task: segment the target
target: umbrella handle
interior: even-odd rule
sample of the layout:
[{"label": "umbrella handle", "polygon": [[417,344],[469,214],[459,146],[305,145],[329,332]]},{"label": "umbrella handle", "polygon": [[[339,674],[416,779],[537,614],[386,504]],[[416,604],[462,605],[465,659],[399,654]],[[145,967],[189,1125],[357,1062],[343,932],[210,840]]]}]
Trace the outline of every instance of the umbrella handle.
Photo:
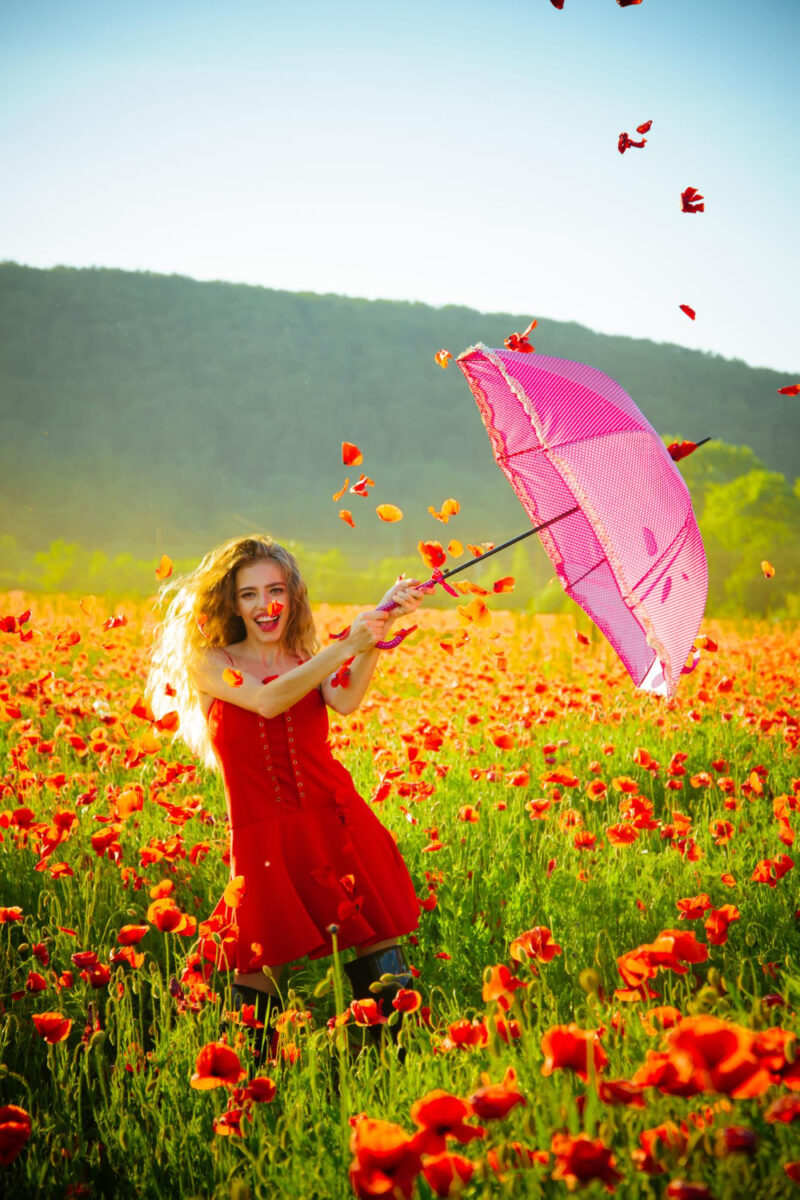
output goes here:
[{"label": "umbrella handle", "polygon": [[[417,587],[421,590],[433,590],[437,584],[450,594],[456,597],[460,594],[447,583],[441,571],[435,567],[431,578]],[[409,628],[401,630],[390,640],[376,643],[376,648],[388,650],[396,648],[411,633],[418,627],[415,625]],[[399,606],[393,600],[378,606],[378,611],[384,611],[388,612]]]},{"label": "umbrella handle", "polygon": [[[431,578],[424,583],[418,585],[418,590],[432,590],[438,584],[452,596],[458,597],[459,593],[448,584],[439,568],[435,568]],[[393,638],[375,644],[375,648],[386,650],[394,649],[402,643],[406,637],[416,630],[417,625],[399,631]],[[398,607],[395,601],[387,601],[377,607],[377,611],[389,612]],[[344,631],[330,635],[338,641],[349,633],[349,625]]]}]

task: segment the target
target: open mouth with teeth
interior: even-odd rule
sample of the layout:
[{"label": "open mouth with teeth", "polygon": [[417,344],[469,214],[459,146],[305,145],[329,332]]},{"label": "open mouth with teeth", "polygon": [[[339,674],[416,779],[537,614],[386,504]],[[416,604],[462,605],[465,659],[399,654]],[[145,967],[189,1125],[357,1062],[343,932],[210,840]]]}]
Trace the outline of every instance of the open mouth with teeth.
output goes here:
[{"label": "open mouth with teeth", "polygon": [[277,626],[281,612],[284,606],[280,603],[276,601],[269,605],[266,614],[255,619],[257,626],[264,632],[272,632]]}]

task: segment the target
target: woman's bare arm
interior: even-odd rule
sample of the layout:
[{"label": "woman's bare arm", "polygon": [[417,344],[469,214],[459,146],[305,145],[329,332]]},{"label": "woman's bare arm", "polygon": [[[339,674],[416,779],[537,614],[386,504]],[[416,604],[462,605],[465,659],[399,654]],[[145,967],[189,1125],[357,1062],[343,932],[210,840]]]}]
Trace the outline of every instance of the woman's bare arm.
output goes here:
[{"label": "woman's bare arm", "polygon": [[267,718],[274,717],[287,710],[315,687],[320,685],[350,657],[374,646],[375,641],[381,640],[386,620],[385,614],[365,613],[356,618],[347,637],[323,649],[306,662],[263,685],[240,672],[243,681],[238,687],[227,683],[223,677],[225,670],[234,670],[221,648],[207,651],[204,661],[193,673],[194,683],[200,693],[230,702]]},{"label": "woman's bare arm", "polygon": [[[349,715],[359,707],[365,695],[379,659],[380,651],[371,646],[357,655],[350,666],[346,687],[333,687],[331,679],[327,679],[322,686],[323,697],[328,705],[335,711],[343,715]],[[425,594],[417,588],[415,580],[399,580],[386,594],[381,603],[392,599],[397,606],[388,615],[382,640],[386,639],[390,627],[399,616],[414,612],[419,606]]]}]

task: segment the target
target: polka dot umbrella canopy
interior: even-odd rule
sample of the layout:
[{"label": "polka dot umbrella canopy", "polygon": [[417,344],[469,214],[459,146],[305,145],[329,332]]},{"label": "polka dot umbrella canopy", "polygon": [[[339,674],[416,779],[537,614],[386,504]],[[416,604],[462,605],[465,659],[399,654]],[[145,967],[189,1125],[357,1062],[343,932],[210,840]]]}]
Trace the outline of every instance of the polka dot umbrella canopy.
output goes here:
[{"label": "polka dot umbrella canopy", "polygon": [[492,350],[478,343],[456,359],[472,391],[499,464],[535,526],[551,522],[539,535],[563,586],[607,638],[638,688],[670,697],[675,691],[703,617],[707,592],[707,562],[688,490],[664,443],[620,385],[595,368],[567,360],[511,350]]}]

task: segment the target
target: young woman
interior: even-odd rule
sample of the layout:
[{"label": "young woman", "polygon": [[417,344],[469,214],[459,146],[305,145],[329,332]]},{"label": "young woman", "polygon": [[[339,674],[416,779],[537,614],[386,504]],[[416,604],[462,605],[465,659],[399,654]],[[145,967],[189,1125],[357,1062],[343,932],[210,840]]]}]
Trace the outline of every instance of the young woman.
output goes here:
[{"label": "young woman", "polygon": [[[319,650],[305,586],[293,555],[266,535],[232,539],[208,553],[193,573],[165,587],[166,616],[156,631],[147,693],[155,713],[178,707],[181,738],[199,758],[222,773],[230,827],[232,877],[244,877],[243,896],[234,911],[221,899],[211,919],[222,932],[222,944],[206,938],[202,953],[234,969],[234,1005],[254,1004],[256,1018],[265,1022],[278,1006],[276,987],[284,965],[305,955],[314,958],[331,953],[334,927],[340,949],[356,948],[356,959],[346,967],[357,1000],[377,996],[387,1017],[391,999],[411,978],[398,939],[418,926],[418,908],[411,879],[393,839],[357,792],[350,775],[329,749],[327,707],[346,715],[360,706],[379,657],[375,643],[384,639],[397,616],[414,612],[424,597],[413,581],[398,581],[383,598],[397,604],[391,613],[374,610],[358,614],[346,636]],[[376,993],[369,986],[388,973],[396,979]],[[346,681],[342,670],[352,657]]]}]

